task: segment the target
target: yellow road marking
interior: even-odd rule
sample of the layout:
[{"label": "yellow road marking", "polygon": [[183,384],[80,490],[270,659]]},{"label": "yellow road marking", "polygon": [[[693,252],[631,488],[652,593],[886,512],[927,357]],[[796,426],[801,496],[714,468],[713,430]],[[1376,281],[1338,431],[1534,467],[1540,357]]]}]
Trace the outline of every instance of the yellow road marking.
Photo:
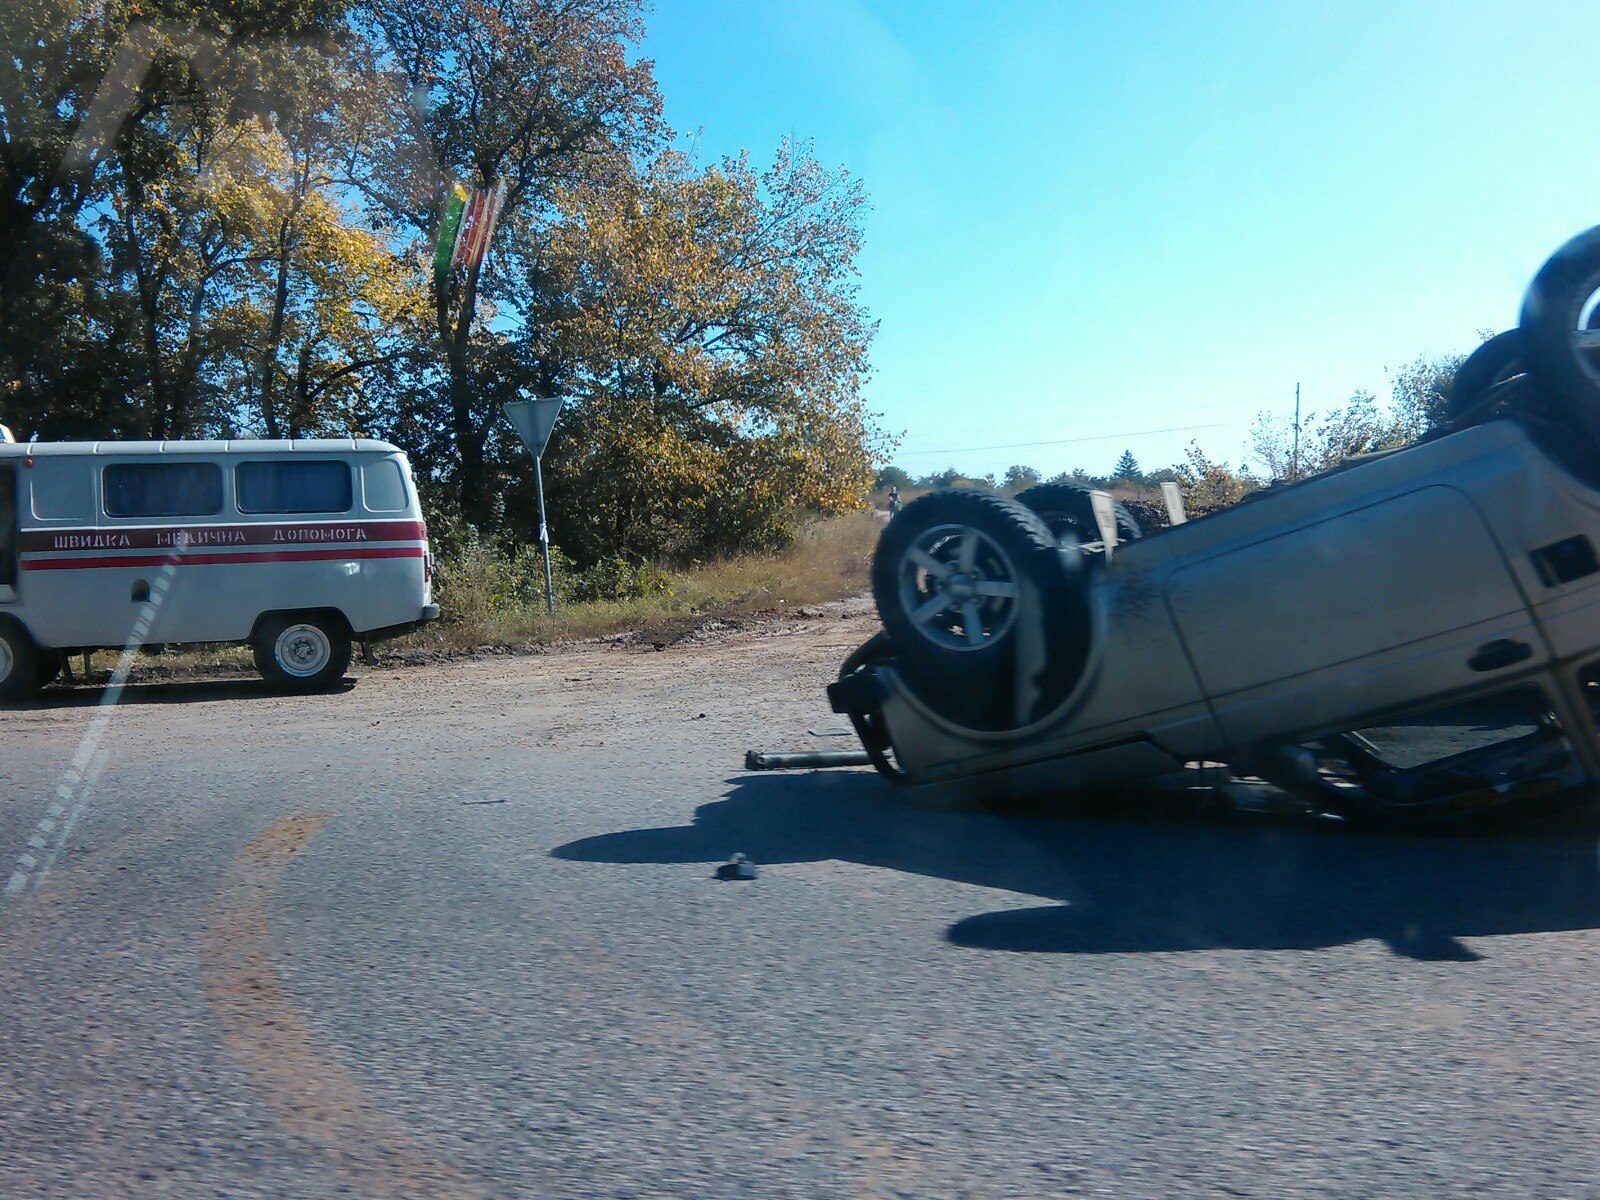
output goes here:
[{"label": "yellow road marking", "polygon": [[276,970],[269,924],[271,901],[285,867],[331,817],[326,812],[281,818],[250,841],[233,861],[214,897],[201,952],[201,969],[206,991],[228,1047],[289,1132],[318,1151],[359,1194],[375,1200],[450,1200],[483,1195],[482,1190],[449,1164],[433,1156],[401,1122],[376,1107],[344,1065],[319,1047],[305,1018]]}]

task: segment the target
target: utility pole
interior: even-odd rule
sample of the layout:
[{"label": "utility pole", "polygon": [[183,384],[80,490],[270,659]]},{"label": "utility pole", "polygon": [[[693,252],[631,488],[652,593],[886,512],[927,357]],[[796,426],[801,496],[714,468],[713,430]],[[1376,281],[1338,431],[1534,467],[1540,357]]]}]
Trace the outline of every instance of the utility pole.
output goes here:
[{"label": "utility pole", "polygon": [[1298,478],[1300,430],[1300,383],[1296,382],[1295,405],[1291,478]]}]

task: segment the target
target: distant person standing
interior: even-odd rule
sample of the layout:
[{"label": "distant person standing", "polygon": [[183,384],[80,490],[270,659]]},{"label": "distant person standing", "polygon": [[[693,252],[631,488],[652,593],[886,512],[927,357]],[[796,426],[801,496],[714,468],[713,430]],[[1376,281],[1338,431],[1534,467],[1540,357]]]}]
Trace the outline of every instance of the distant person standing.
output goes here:
[{"label": "distant person standing", "polygon": [[892,486],[889,492],[887,507],[888,511],[892,515],[900,511],[904,506],[900,499],[897,486]]}]

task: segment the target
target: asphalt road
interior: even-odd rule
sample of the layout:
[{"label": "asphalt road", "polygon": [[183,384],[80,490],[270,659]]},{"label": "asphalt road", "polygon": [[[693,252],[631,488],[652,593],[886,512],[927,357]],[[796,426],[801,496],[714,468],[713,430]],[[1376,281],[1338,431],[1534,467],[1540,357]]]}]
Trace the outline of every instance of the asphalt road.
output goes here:
[{"label": "asphalt road", "polygon": [[[1282,820],[1151,813],[1012,815],[926,808],[893,794],[867,770],[755,776],[739,770],[744,749],[836,744],[820,686],[870,621],[833,612],[704,645],[601,650],[359,673],[340,695],[272,698],[250,682],[131,687],[114,709],[86,688],[0,715],[0,1110],[0,1197],[748,1197],[1599,1196],[1600,866],[1593,818],[1434,840],[1360,835]],[[714,866],[738,850],[761,866],[751,883],[715,882]]]}]

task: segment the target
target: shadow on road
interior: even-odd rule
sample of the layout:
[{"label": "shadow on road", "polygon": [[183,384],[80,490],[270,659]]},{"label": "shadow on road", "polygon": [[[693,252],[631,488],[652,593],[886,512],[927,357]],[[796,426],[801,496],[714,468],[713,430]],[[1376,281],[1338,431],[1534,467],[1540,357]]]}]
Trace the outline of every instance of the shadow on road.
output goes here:
[{"label": "shadow on road", "polygon": [[[270,689],[260,678],[242,678],[234,680],[161,681],[124,685],[117,702],[121,704],[170,704],[281,698],[286,694]],[[51,687],[25,700],[0,704],[0,711],[30,711],[92,707],[105,700],[108,689],[102,683],[69,687]],[[351,690],[356,682],[348,676],[322,695],[336,695]]]},{"label": "shadow on road", "polygon": [[617,832],[570,842],[551,851],[559,859],[621,863],[717,862],[740,850],[758,864],[838,859],[1038,896],[1056,903],[972,915],[952,925],[946,936],[957,945],[994,950],[1075,953],[1178,951],[1209,948],[1308,949],[1379,938],[1407,958],[1467,961],[1478,957],[1456,938],[1600,927],[1600,877],[1594,817],[1580,814],[1474,835],[1423,837],[1358,833],[1325,824],[1235,814],[1209,817],[1162,812],[1130,798],[1128,815],[1011,816],[975,811],[939,811],[920,806],[864,771],[740,776],[727,799],[701,806],[690,826]]}]

